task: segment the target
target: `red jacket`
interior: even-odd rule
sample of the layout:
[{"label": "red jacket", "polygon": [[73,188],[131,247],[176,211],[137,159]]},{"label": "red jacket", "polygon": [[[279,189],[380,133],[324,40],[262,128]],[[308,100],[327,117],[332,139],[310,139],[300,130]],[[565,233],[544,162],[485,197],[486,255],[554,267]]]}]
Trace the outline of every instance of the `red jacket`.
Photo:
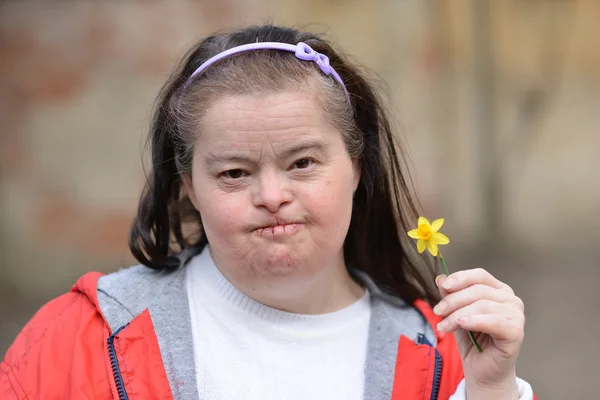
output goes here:
[{"label": "red jacket", "polygon": [[[4,400],[41,398],[46,399],[122,399],[170,399],[174,398],[164,366],[153,322],[147,309],[135,317],[114,336],[99,305],[97,286],[101,273],[88,273],[78,280],[70,292],[51,301],[42,307],[28,323],[11,346],[0,366],[0,398]],[[431,346],[422,334],[416,342],[403,335],[395,339],[398,343],[395,366],[388,371],[394,375],[392,388],[383,388],[382,394],[391,392],[391,397],[372,397],[396,400],[447,399],[453,394],[463,377],[461,361],[453,335],[446,335],[437,332],[437,347]],[[434,327],[439,320],[425,302],[417,301],[414,305]]]}]

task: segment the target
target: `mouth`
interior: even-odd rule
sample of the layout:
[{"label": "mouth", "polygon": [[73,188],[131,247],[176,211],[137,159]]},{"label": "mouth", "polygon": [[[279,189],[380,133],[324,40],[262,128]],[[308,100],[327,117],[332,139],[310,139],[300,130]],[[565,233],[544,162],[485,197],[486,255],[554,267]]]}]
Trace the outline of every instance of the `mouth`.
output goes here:
[{"label": "mouth", "polygon": [[256,229],[255,231],[258,236],[263,237],[269,238],[284,237],[293,235],[299,231],[303,227],[303,223],[283,223],[281,224],[273,225],[261,227]]}]

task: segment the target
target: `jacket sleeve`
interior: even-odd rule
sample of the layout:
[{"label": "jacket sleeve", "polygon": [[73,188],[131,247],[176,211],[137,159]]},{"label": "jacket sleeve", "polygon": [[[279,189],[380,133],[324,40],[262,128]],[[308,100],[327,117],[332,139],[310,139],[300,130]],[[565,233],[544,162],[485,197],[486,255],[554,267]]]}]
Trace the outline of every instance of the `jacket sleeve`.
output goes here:
[{"label": "jacket sleeve", "polygon": [[[75,393],[75,386],[84,384],[77,389],[86,392],[86,382],[102,380],[107,381],[102,377],[107,375],[103,352],[104,324],[95,307],[83,293],[69,292],[47,303],[36,313],[19,334],[9,349],[0,365],[0,399],[46,398],[62,398]],[[83,376],[89,376],[89,379],[78,380]],[[94,389],[88,385],[87,389]]]}]

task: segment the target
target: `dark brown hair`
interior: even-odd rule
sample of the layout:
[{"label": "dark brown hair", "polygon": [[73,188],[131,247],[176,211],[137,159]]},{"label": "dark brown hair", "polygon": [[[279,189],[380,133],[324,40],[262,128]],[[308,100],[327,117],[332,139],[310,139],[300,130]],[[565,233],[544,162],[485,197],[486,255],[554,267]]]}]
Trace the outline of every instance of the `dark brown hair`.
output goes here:
[{"label": "dark brown hair", "polygon": [[[194,141],[201,124],[202,111],[220,95],[283,90],[287,88],[318,91],[325,114],[343,133],[348,153],[360,164],[361,176],[354,198],[350,227],[344,243],[345,265],[365,272],[385,290],[412,302],[420,297],[434,303],[439,296],[433,285],[434,269],[415,254],[414,245],[406,238],[406,232],[416,223],[418,214],[408,173],[398,141],[393,132],[378,94],[359,69],[333,49],[330,44],[318,35],[287,28],[265,25],[208,37],[193,48],[163,88],[158,99],[148,139],[151,147],[152,166],[130,234],[129,247],[137,260],[148,267],[159,270],[174,270],[180,265],[180,254],[185,248],[187,254],[198,254],[208,242],[202,231],[201,217],[183,190],[182,175],[190,171]],[[274,50],[264,50],[242,53],[223,59],[189,82],[189,77],[205,61],[226,49],[259,41],[295,44],[305,42],[315,50],[329,57],[330,63],[344,82],[351,99],[350,105],[341,86],[330,77],[322,74],[315,63],[298,60],[293,53]]]}]

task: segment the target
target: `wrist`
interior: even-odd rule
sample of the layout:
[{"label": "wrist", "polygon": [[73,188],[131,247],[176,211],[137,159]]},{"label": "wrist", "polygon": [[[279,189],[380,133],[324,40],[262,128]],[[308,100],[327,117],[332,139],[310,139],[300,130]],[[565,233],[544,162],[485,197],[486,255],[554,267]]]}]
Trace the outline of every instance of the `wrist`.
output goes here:
[{"label": "wrist", "polygon": [[466,399],[487,400],[520,400],[520,395],[516,375],[502,382],[490,384],[489,383],[483,384],[473,380],[466,379],[465,383],[466,385]]}]

